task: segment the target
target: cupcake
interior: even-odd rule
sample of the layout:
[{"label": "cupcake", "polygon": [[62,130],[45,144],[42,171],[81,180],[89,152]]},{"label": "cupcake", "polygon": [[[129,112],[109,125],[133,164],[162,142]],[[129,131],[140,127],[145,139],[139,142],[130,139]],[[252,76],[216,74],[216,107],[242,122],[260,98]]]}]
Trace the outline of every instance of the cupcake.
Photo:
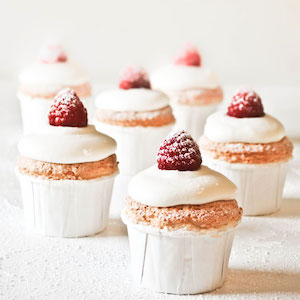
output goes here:
[{"label": "cupcake", "polygon": [[[96,98],[96,116],[95,125],[97,130],[111,135],[118,143],[117,155],[120,162],[120,174],[116,181],[113,197],[113,202],[116,197],[118,211],[117,213],[119,217],[121,208],[125,206],[125,198],[127,194],[127,185],[132,176],[141,170],[147,168],[155,163],[155,154],[159,147],[161,141],[171,130],[174,124],[175,120],[173,116],[168,97],[161,92],[151,89],[151,85],[147,74],[144,70],[134,67],[127,67],[120,75],[119,88],[104,91]],[[120,201],[122,201],[122,205],[120,207]]]},{"label": "cupcake", "polygon": [[162,91],[169,96],[176,120],[176,128],[187,130],[197,140],[202,134],[206,118],[215,111],[218,105],[223,100],[223,93],[217,78],[216,74],[209,69],[202,66],[201,58],[196,48],[188,44],[183,52],[174,60],[173,64],[165,66],[156,72],[151,77],[151,81],[154,88]]},{"label": "cupcake", "polygon": [[20,154],[17,170],[20,179],[25,219],[28,228],[35,233],[46,236],[65,237],[76,237],[92,235],[103,230],[107,224],[114,178],[118,172],[118,166],[115,153],[116,149],[116,141],[105,134],[98,133],[92,125],[88,125],[87,112],[74,90],[64,89],[57,94],[49,112],[49,125],[41,131],[24,135],[20,141],[18,147]]},{"label": "cupcake", "polygon": [[91,87],[86,72],[73,62],[69,61],[67,56],[61,45],[54,43],[50,43],[41,48],[38,59],[33,65],[21,72],[19,79],[20,83],[17,95],[20,101],[23,123],[23,128],[25,133],[36,131],[47,125],[47,117],[50,106],[54,97],[60,90],[68,87],[73,89],[87,108],[90,114],[92,109],[91,92]]},{"label": "cupcake", "polygon": [[236,195],[236,186],[224,176],[201,164],[201,156],[199,148],[190,135],[183,131],[179,131],[167,137],[160,147],[157,158],[157,164],[138,173],[129,184],[127,205],[122,215],[123,222],[127,225],[130,246],[132,271],[134,280],[143,287],[160,292],[176,294],[194,294],[210,291],[221,286],[225,278],[235,229],[241,220],[242,212],[235,199]]},{"label": "cupcake", "polygon": [[258,94],[251,90],[241,90],[235,94],[227,112],[217,112],[208,117],[205,127],[204,134],[199,141],[205,164],[211,168],[220,172],[226,176],[236,184],[238,188],[238,195],[237,199],[239,203],[243,208],[245,215],[263,215],[273,213],[279,209],[282,198],[282,194],[288,166],[288,162],[292,156],[293,146],[291,142],[285,135],[285,131],[283,125],[275,118],[265,113],[261,100]]}]

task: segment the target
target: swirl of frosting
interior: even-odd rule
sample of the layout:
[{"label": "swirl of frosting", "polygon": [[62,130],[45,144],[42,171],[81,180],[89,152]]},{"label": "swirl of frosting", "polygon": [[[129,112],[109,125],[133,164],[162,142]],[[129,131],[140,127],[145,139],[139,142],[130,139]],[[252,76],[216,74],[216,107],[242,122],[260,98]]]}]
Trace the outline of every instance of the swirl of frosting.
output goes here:
[{"label": "swirl of frosting", "polygon": [[55,63],[51,64],[43,63],[36,63],[27,69],[26,69],[21,73],[19,78],[22,85],[26,86],[27,88],[34,87],[32,88],[39,87],[51,88],[55,91],[63,86],[75,86],[87,83],[89,79],[85,71],[76,64],[68,61],[63,63]]},{"label": "swirl of frosting", "polygon": [[236,198],[236,186],[228,179],[224,175],[212,170],[205,166],[201,166],[200,170],[193,171],[161,170],[155,165],[142,171],[135,176],[134,176],[129,185],[128,192],[129,197],[145,205],[157,207],[166,207],[180,205],[199,205],[220,200],[230,200]]},{"label": "swirl of frosting", "polygon": [[38,133],[33,133],[22,137],[18,145],[18,149],[21,155],[36,160],[55,163],[68,164],[90,162],[101,160],[115,153],[116,149],[116,144],[115,140],[108,136],[101,133],[97,132],[94,126],[90,125],[86,127],[70,127],[52,126],[48,125],[45,130]]},{"label": "swirl of frosting", "polygon": [[107,90],[100,93],[96,100],[96,104],[97,108],[105,110],[116,111],[149,111],[161,109],[169,104],[169,100],[167,96],[163,93],[158,91],[148,89],[140,88],[126,90],[122,89]]},{"label": "swirl of frosting", "polygon": [[151,83],[154,88],[159,90],[166,91],[188,89],[197,89],[201,88],[208,89],[212,89],[216,88],[220,85],[216,74],[209,69],[202,67],[189,66],[177,65],[169,65],[159,70],[151,76]]},{"label": "swirl of frosting", "polygon": [[226,143],[236,143],[240,142],[249,143],[270,143],[280,141],[285,135],[285,131],[283,125],[275,118],[267,114],[262,117],[240,118],[231,117],[220,111],[213,114],[208,117],[204,130],[204,135],[209,139],[215,142]]}]

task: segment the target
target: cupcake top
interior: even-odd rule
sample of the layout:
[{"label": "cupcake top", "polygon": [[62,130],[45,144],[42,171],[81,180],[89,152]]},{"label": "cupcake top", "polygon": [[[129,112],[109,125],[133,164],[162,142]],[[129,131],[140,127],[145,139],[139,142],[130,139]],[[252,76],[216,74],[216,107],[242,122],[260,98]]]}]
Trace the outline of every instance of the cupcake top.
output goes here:
[{"label": "cupcake top", "polygon": [[129,66],[121,72],[119,82],[119,88],[117,89],[107,90],[99,94],[96,100],[96,105],[98,109],[113,111],[134,111],[138,112],[158,110],[169,105],[169,100],[167,96],[161,92],[151,89],[151,85],[147,73],[143,69],[135,67]]},{"label": "cupcake top", "polygon": [[214,89],[220,86],[218,79],[215,73],[209,69],[202,66],[201,61],[200,55],[198,51],[195,47],[191,45],[187,45],[179,56],[175,58],[173,64],[168,65],[162,68],[156,72],[151,76],[151,81],[154,87],[159,90],[166,91],[172,91],[190,89]]},{"label": "cupcake top", "polygon": [[68,86],[79,86],[87,83],[89,79],[86,72],[74,62],[70,62],[62,46],[56,43],[50,43],[43,46],[41,50],[37,61],[30,67],[22,71],[19,78],[21,86],[27,91],[37,93],[37,92],[44,93],[55,93],[63,87]]},{"label": "cupcake top", "polygon": [[229,179],[205,166],[201,166],[201,154],[198,146],[189,134],[183,131],[180,131],[169,135],[160,147],[157,160],[158,164],[147,169],[137,174],[132,180],[129,185],[128,196],[142,204],[154,207],[167,207],[181,205],[199,205],[220,200],[231,200],[236,198],[236,187]]},{"label": "cupcake top", "polygon": [[204,135],[212,141],[222,143],[236,143],[240,142],[247,143],[272,143],[282,140],[285,136],[285,131],[283,125],[278,120],[271,116],[264,113],[264,109],[262,104],[261,99],[257,93],[251,90],[240,90],[235,94],[231,103],[228,108],[227,113],[223,112],[217,112],[208,117],[204,130]]},{"label": "cupcake top", "polygon": [[49,112],[49,125],[39,133],[33,133],[23,136],[19,143],[18,148],[21,155],[36,160],[55,163],[68,164],[90,162],[101,160],[115,153],[116,149],[116,144],[115,140],[104,134],[97,132],[93,125],[88,125],[87,112],[85,108],[75,92],[70,89],[66,89],[59,92],[56,96]]}]

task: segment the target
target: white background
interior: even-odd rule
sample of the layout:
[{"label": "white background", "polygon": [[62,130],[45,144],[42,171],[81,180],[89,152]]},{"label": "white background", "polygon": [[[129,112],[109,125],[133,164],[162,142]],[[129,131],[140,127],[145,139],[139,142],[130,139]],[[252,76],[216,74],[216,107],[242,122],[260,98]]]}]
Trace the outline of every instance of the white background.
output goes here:
[{"label": "white background", "polygon": [[71,56],[82,63],[91,73],[93,80],[115,80],[120,68],[128,63],[137,63],[152,69],[162,63],[170,61],[184,42],[191,41],[201,49],[204,65],[208,65],[218,72],[223,84],[277,85],[275,84],[295,85],[300,83],[300,0],[205,0],[88,0],[84,1],[58,0],[47,1],[29,0],[0,0],[0,35],[1,39],[0,56],[0,78],[15,79],[18,70],[35,58],[38,47],[49,37],[59,38],[65,45]]}]

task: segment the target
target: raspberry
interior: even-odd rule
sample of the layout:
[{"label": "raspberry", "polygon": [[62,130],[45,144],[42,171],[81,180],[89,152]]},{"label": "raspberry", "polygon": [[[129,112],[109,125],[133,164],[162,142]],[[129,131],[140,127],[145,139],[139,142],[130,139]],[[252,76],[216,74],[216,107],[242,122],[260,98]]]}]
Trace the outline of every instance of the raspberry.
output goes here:
[{"label": "raspberry", "polygon": [[47,44],[42,47],[39,54],[39,60],[43,63],[51,64],[54,63],[59,63],[66,62],[67,60],[67,56],[63,48],[60,44],[53,42],[48,44]]},{"label": "raspberry", "polygon": [[255,92],[252,90],[241,90],[236,93],[233,97],[232,101],[228,108],[227,115],[233,117],[240,118],[261,117],[265,115],[264,113],[264,109],[262,104],[260,96]]},{"label": "raspberry", "polygon": [[49,120],[49,124],[53,126],[80,127],[86,127],[88,122],[87,115],[87,111],[83,104],[77,95],[74,90],[68,88],[58,92],[54,100],[54,102],[51,106],[50,111],[48,116]]},{"label": "raspberry", "polygon": [[193,139],[190,134],[186,133],[186,132],[182,130],[177,132],[173,133],[166,137],[166,138],[160,147],[157,157],[158,168],[162,170],[194,171],[199,169],[202,162],[202,160],[199,148],[197,144]]},{"label": "raspberry", "polygon": [[175,58],[174,63],[177,65],[196,66],[200,67],[201,65],[201,58],[197,48],[190,44],[187,44],[180,54]]},{"label": "raspberry", "polygon": [[151,86],[149,78],[147,72],[141,68],[139,68],[130,66],[126,68],[120,73],[119,82],[119,86],[122,90],[123,89],[142,88],[151,89]]}]

